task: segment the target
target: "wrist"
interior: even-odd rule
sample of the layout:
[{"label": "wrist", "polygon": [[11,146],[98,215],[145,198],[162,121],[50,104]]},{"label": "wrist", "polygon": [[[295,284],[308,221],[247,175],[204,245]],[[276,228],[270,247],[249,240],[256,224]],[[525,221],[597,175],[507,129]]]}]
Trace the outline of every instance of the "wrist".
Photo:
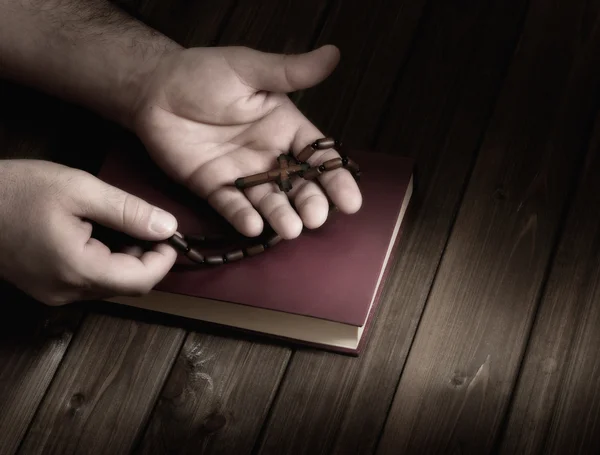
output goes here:
[{"label": "wrist", "polygon": [[136,117],[148,98],[153,82],[161,64],[172,55],[181,51],[183,47],[160,34],[155,41],[137,44],[146,48],[139,53],[143,54],[135,64],[128,63],[126,76],[114,89],[115,97],[113,101],[112,114],[107,114],[123,127],[131,131],[135,131]]}]

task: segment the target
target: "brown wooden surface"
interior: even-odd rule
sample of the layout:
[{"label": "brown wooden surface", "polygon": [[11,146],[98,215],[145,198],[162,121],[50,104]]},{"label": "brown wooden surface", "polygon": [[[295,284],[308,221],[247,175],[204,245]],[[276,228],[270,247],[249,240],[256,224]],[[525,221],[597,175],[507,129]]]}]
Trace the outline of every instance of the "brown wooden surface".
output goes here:
[{"label": "brown wooden surface", "polygon": [[479,155],[417,332],[387,420],[377,453],[417,452],[486,453],[491,451],[511,394],[560,224],[562,213],[596,108],[596,91],[600,60],[588,52],[587,45],[598,50],[600,43],[582,32],[580,25],[588,11],[584,4],[570,1],[557,2],[548,10],[546,1],[531,2],[521,39],[480,150]]},{"label": "brown wooden surface", "polygon": [[157,395],[180,347],[185,333],[181,330],[174,331],[157,324],[150,325],[132,320],[118,320],[113,317],[102,315],[89,315],[72,343],[35,417],[19,452],[23,454],[44,453],[48,451],[65,454],[87,453],[91,452],[108,454],[129,452],[155,401]]},{"label": "brown wooden surface", "polygon": [[[339,45],[343,57],[334,75],[318,86],[291,96],[320,129],[353,146],[415,157],[419,165],[418,185],[405,233],[365,352],[357,358],[245,337],[207,327],[191,327],[136,311],[106,312],[104,307],[45,308],[5,284],[0,291],[0,302],[18,308],[17,317],[0,320],[0,453],[181,453],[282,454],[493,453],[593,453],[600,449],[597,379],[600,317],[598,223],[600,121],[598,115],[600,72],[599,1],[521,0],[310,1],[122,0],[127,11],[186,46],[245,45],[272,52],[299,52],[327,42]],[[15,85],[0,84],[0,154],[4,157],[23,156],[52,159],[93,171],[111,142],[131,140],[109,124],[77,108]],[[73,135],[72,124],[86,135]]]},{"label": "brown wooden surface", "polygon": [[[552,264],[552,270],[543,296],[519,377],[499,452],[504,454],[525,453],[569,453],[572,446],[584,441],[586,431],[598,432],[598,428],[592,426],[599,404],[592,401],[597,384],[592,375],[597,365],[598,334],[598,295],[600,248],[600,212],[592,209],[600,203],[600,117],[595,122],[594,139],[591,143],[573,206],[555,257]],[[578,425],[570,425],[564,418],[569,418]],[[597,446],[597,439],[592,443]]]},{"label": "brown wooden surface", "polygon": [[0,374],[0,453],[14,453],[23,437],[59,365],[72,337],[73,331],[80,320],[80,312],[66,311],[50,311],[27,298],[3,286],[2,291],[3,303],[20,302],[14,318],[4,317],[0,322],[0,356],[2,363]]}]

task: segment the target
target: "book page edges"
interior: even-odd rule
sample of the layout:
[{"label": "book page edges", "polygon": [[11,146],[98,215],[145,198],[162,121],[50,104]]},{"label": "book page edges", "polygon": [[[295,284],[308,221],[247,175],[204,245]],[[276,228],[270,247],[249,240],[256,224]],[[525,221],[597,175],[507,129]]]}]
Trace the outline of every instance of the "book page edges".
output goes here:
[{"label": "book page edges", "polygon": [[[319,345],[325,345],[350,350],[357,349],[365,326],[357,326],[321,319],[234,303],[153,290],[143,297],[126,297],[122,296],[105,299],[110,302],[217,324]],[[412,195],[413,185],[412,176],[407,187],[403,202],[370,304],[367,314],[368,319],[385,270],[408,205]]]}]

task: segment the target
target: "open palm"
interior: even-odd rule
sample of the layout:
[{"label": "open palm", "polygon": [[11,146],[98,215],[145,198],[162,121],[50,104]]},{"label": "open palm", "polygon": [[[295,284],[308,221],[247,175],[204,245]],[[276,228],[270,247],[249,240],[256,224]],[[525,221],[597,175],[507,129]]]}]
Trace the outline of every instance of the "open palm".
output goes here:
[{"label": "open palm", "polygon": [[[299,179],[293,182],[293,189],[285,194],[273,182],[240,191],[232,185],[236,178],[269,170],[276,166],[276,157],[291,150],[296,156],[305,146],[325,135],[302,115],[286,94],[293,91],[314,86],[328,76],[336,66],[339,56],[336,47],[326,46],[309,53],[297,55],[283,55],[266,53],[244,47],[198,48],[187,49],[167,56],[157,68],[137,111],[135,129],[154,160],[167,174],[206,200],[241,233],[248,236],[258,236],[263,230],[262,216],[282,238],[290,239],[299,235],[303,227],[316,228],[326,221],[330,199],[343,213],[355,213],[363,201],[358,187],[348,170],[338,169],[321,175],[318,182]],[[310,165],[340,156],[334,149],[316,152],[309,160]]]}]

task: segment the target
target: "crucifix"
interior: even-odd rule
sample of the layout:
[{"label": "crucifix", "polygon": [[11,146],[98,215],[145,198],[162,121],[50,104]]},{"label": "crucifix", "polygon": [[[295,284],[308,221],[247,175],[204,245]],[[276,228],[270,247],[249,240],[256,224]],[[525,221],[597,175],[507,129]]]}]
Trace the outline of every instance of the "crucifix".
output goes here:
[{"label": "crucifix", "polygon": [[280,154],[277,159],[278,164],[278,168],[270,171],[255,174],[241,178],[235,179],[235,185],[238,189],[242,189],[270,182],[276,182],[282,191],[287,192],[292,189],[290,177],[296,175],[310,180],[320,175],[322,172],[329,171],[342,167],[346,168],[358,179],[360,175],[360,170],[358,165],[346,156],[331,159],[316,167],[312,167],[306,162],[316,150],[324,150],[330,148],[338,148],[342,145],[337,141],[331,138],[322,138],[307,146],[299,153],[296,159],[291,152],[287,154]]},{"label": "crucifix", "polygon": [[241,189],[259,185],[269,182],[276,182],[282,191],[289,192],[292,188],[290,177],[297,174],[300,174],[310,169],[310,164],[297,162],[291,154],[280,154],[277,159],[279,167],[273,170],[255,174],[241,178],[236,179],[235,184],[237,188]]}]

